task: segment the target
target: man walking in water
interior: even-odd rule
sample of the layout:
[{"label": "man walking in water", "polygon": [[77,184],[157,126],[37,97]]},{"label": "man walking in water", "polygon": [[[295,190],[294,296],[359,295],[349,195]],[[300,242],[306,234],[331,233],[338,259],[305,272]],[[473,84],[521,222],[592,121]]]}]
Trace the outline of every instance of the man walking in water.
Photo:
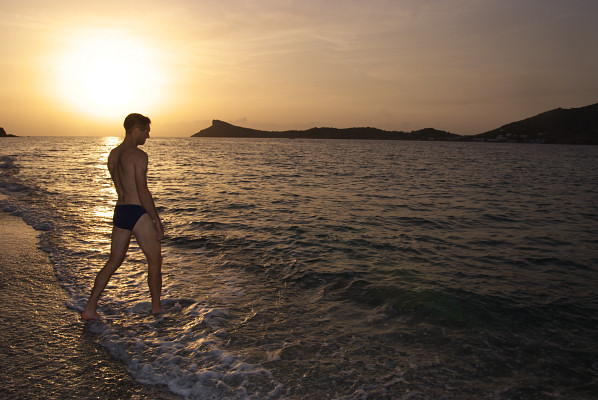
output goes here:
[{"label": "man walking in water", "polygon": [[108,160],[108,168],[116,190],[118,197],[114,212],[110,255],[107,262],[97,275],[89,300],[80,317],[84,320],[92,320],[101,318],[97,312],[97,303],[110,278],[123,262],[133,233],[148,262],[148,281],[151,297],[151,309],[153,314],[162,312],[160,300],[162,283],[161,272],[162,259],[160,242],[164,234],[164,230],[156,209],[154,201],[147,185],[148,155],[137,146],[143,145],[149,136],[151,122],[148,117],[135,113],[127,116],[124,122],[126,134],[122,143],[111,151]]}]

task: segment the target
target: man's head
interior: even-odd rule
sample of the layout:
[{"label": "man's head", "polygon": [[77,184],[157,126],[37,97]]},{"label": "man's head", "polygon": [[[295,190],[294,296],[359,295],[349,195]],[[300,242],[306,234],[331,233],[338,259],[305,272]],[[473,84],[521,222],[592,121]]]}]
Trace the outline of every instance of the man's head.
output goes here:
[{"label": "man's head", "polygon": [[149,136],[150,127],[151,121],[148,117],[137,113],[132,113],[127,116],[124,121],[124,127],[126,132],[126,136],[132,136],[130,135],[137,136],[134,138],[137,144],[143,144]]},{"label": "man's head", "polygon": [[146,127],[151,124],[151,120],[146,116],[136,113],[132,113],[127,116],[124,121],[124,126],[126,134],[130,134],[132,130],[136,127],[138,127],[142,129]]}]

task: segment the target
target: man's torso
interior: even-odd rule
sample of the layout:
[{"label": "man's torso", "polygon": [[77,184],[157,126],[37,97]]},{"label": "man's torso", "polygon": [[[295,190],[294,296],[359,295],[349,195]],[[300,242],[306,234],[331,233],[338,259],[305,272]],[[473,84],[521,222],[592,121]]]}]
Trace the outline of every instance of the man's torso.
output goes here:
[{"label": "man's torso", "polygon": [[118,195],[117,204],[141,204],[138,193],[137,188],[135,170],[143,166],[135,164],[142,162],[140,156],[143,152],[139,149],[135,147],[131,147],[120,145],[111,151],[108,160],[108,167]]}]

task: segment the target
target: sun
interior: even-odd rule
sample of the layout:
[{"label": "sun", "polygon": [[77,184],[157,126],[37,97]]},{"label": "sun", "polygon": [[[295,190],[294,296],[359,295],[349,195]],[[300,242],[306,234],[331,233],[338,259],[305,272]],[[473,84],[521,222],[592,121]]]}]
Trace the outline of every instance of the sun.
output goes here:
[{"label": "sun", "polygon": [[164,72],[160,65],[159,53],[141,39],[116,31],[85,32],[71,39],[71,44],[64,53],[57,56],[57,91],[61,99],[77,110],[103,118],[119,117],[134,110],[148,110],[164,101]]}]

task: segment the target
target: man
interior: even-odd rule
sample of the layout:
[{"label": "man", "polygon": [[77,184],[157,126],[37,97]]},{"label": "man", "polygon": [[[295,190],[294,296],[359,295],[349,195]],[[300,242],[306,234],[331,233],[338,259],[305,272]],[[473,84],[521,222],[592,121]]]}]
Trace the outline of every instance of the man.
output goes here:
[{"label": "man", "polygon": [[124,122],[126,134],[122,143],[111,151],[108,160],[108,168],[116,190],[118,197],[114,212],[110,255],[107,262],[97,275],[89,300],[80,317],[84,320],[92,320],[101,318],[97,312],[97,303],[110,278],[123,262],[133,233],[148,262],[148,281],[151,297],[151,309],[154,314],[162,312],[160,300],[162,283],[161,272],[162,259],[160,242],[164,233],[164,229],[157,212],[153,198],[147,186],[148,155],[137,146],[143,145],[149,136],[151,122],[148,117],[135,113],[127,116]]}]

